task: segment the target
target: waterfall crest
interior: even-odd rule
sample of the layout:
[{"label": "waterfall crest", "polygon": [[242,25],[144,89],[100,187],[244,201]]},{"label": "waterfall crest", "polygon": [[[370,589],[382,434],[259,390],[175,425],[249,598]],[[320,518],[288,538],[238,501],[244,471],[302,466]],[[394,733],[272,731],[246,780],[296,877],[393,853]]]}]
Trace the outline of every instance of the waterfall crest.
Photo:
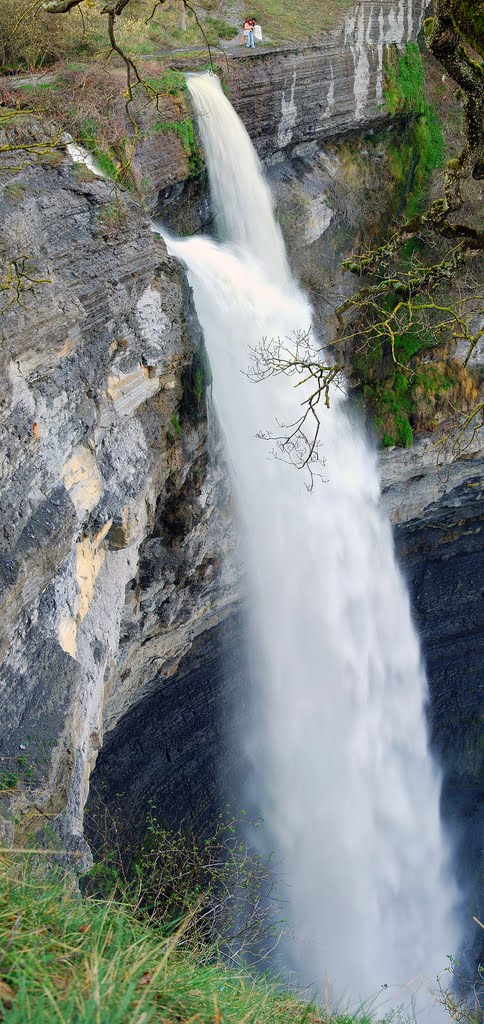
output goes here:
[{"label": "waterfall crest", "polygon": [[453,887],[447,875],[446,852],[439,819],[439,775],[429,755],[425,721],[426,681],[406,590],[396,564],[390,527],[380,508],[376,456],[349,415],[346,400],[336,391],[329,411],[321,410],[325,480],[308,495],[302,473],[274,458],[256,433],[296,419],[301,398],[284,375],[254,385],[245,374],[252,349],[264,338],[292,339],[311,324],[310,304],[290,277],[283,244],[259,163],[246,132],[212,74],[188,77],[205,149],[222,242],[200,237],[168,241],[169,250],[187,266],[212,368],[214,402],[223,431],[240,511],[250,590],[250,642],[254,675],[253,732],[246,742],[253,767],[252,789],[288,885],[288,914],[295,939],[284,949],[289,963],[312,992],[321,992],[327,975],[336,1000],[366,1000],[385,986],[391,1003],[406,1002],[406,989],[416,977],[421,984],[421,1020],[439,1019],[426,990],[456,947],[452,919]]}]

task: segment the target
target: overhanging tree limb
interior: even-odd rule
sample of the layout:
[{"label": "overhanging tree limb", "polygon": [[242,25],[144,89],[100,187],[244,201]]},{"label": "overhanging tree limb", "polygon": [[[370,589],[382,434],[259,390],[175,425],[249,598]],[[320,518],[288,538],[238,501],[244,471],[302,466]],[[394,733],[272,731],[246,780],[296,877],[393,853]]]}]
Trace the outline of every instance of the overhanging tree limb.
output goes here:
[{"label": "overhanging tree limb", "polygon": [[79,6],[84,0],[47,0],[47,2],[42,5],[44,10],[48,13],[55,14],[61,14],[68,13],[73,8]]},{"label": "overhanging tree limb", "polygon": [[[459,157],[449,164],[445,189],[446,199],[450,209],[460,208],[462,201],[460,181],[470,173],[478,180],[484,178],[484,68],[482,62],[475,61],[466,48],[466,42],[484,57],[484,5],[482,0],[474,0],[470,3],[457,0],[434,0],[434,14],[424,24],[427,45],[434,56],[462,90],[465,116],[465,144]],[[481,22],[482,34],[475,27]]]}]

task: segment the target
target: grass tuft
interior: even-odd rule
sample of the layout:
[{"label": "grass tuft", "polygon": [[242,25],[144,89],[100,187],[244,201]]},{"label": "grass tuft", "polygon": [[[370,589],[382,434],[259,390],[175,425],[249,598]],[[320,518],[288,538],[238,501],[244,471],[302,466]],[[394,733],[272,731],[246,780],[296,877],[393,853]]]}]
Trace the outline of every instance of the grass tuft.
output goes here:
[{"label": "grass tuft", "polygon": [[[0,856],[0,1018],[7,1024],[68,1024],[80,1020],[86,1024],[218,1024],[324,1024],[356,1024],[356,1019],[342,1013],[332,1017],[292,995],[278,990],[265,978],[254,979],[242,969],[231,969],[220,963],[214,950],[202,955],[178,947],[184,923],[168,939],[157,929],[135,919],[128,906],[112,901],[97,901],[79,895],[68,876],[37,865],[42,858]],[[369,1018],[361,1015],[357,1024],[370,1024]]]}]

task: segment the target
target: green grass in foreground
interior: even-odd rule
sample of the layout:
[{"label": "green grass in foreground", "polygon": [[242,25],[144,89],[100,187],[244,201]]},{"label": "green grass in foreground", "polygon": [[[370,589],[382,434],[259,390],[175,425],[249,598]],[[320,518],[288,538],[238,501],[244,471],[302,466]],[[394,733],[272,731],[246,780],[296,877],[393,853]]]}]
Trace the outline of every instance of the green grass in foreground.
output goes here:
[{"label": "green grass in foreground", "polygon": [[[183,926],[167,940],[157,929],[136,920],[125,905],[79,897],[68,878],[51,879],[28,867],[29,857],[4,857],[0,862],[0,1019],[8,1024],[78,1024],[190,1024],[356,1024],[356,1020],[343,1013],[329,1018],[326,1013],[306,1004],[293,995],[279,992],[265,979],[254,979],[242,970],[226,967],[217,961],[215,953],[205,950],[203,954],[183,949]],[[370,1024],[369,1017],[362,1016],[357,1024]]]}]

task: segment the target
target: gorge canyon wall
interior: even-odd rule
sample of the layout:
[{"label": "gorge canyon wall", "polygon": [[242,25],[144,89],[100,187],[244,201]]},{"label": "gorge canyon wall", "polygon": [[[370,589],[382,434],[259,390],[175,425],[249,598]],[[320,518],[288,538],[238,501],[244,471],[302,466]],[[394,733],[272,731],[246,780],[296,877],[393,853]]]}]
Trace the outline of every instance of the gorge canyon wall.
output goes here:
[{"label": "gorge canyon wall", "polygon": [[16,194],[3,200],[4,258],[14,258],[20,244],[31,266],[42,267],[43,283],[36,284],[3,313],[2,476],[2,675],[2,772],[21,776],[10,813],[4,806],[4,840],[17,842],[61,816],[63,840],[75,843],[82,835],[82,817],[90,773],[105,730],[159,682],[158,669],[171,678],[196,636],[219,622],[236,601],[238,578],[230,558],[233,546],[230,499],[222,461],[209,463],[203,362],[195,359],[202,343],[183,276],[136,207],[130,204],[122,220],[112,223],[112,192],[106,182],[76,183],[65,161],[53,168],[34,163],[16,176]]},{"label": "gorge canyon wall", "polygon": [[[146,214],[128,197],[119,213],[109,182],[79,180],[63,151],[55,161],[33,156],[3,185],[0,206],[3,225],[2,258],[7,264],[25,252],[38,280],[0,317],[2,336],[1,665],[0,670],[1,772],[18,776],[18,784],[0,797],[2,841],[20,843],[32,835],[50,845],[54,831],[61,846],[89,856],[83,836],[83,810],[94,768],[90,815],[105,802],[141,830],[148,806],[172,824],[190,816],[203,825],[219,808],[221,775],[230,783],[240,756],[233,736],[234,708],[244,700],[243,591],[229,481],[215,427],[204,408],[211,389],[201,336],[183,275],[150,227]],[[313,294],[322,325],[329,300],[316,291],[336,282],[338,261],[349,242],[377,228],[380,173],[389,121],[381,100],[385,47],[416,37],[424,13],[421,3],[361,2],[319,46],[283,49],[219,62],[231,98],[268,168],[295,264]],[[446,762],[445,812],[452,825],[470,905],[476,885],[464,853],[476,828],[478,651],[483,638],[474,600],[479,558],[482,463],[480,452],[442,469],[424,442],[409,452],[394,451],[382,456],[383,498],[395,525],[396,544],[411,590],[429,672],[434,743]],[[167,150],[161,137],[139,151],[137,174],[152,174],[147,206],[177,230],[193,231],[212,218],[204,175],[191,175],[180,141],[173,137]]]},{"label": "gorge canyon wall", "polygon": [[[211,53],[215,68],[235,109],[242,120],[261,159],[266,162],[280,158],[286,150],[376,128],[389,122],[383,94],[383,68],[391,48],[404,46],[407,41],[416,39],[421,28],[425,9],[423,0],[362,0],[342,15],[339,24],[326,32],[318,45],[256,50],[254,56],[231,50],[222,57],[217,49]],[[156,160],[152,143],[148,151],[140,151],[139,177],[148,169],[153,185],[148,200],[151,209],[176,231],[191,232],[210,220],[206,179],[195,181],[187,175],[186,159],[180,142],[177,151],[172,138],[166,154],[159,152]],[[204,55],[199,62],[201,69],[207,65]],[[193,71],[193,60],[185,67]],[[176,65],[184,67],[182,56]]]}]

